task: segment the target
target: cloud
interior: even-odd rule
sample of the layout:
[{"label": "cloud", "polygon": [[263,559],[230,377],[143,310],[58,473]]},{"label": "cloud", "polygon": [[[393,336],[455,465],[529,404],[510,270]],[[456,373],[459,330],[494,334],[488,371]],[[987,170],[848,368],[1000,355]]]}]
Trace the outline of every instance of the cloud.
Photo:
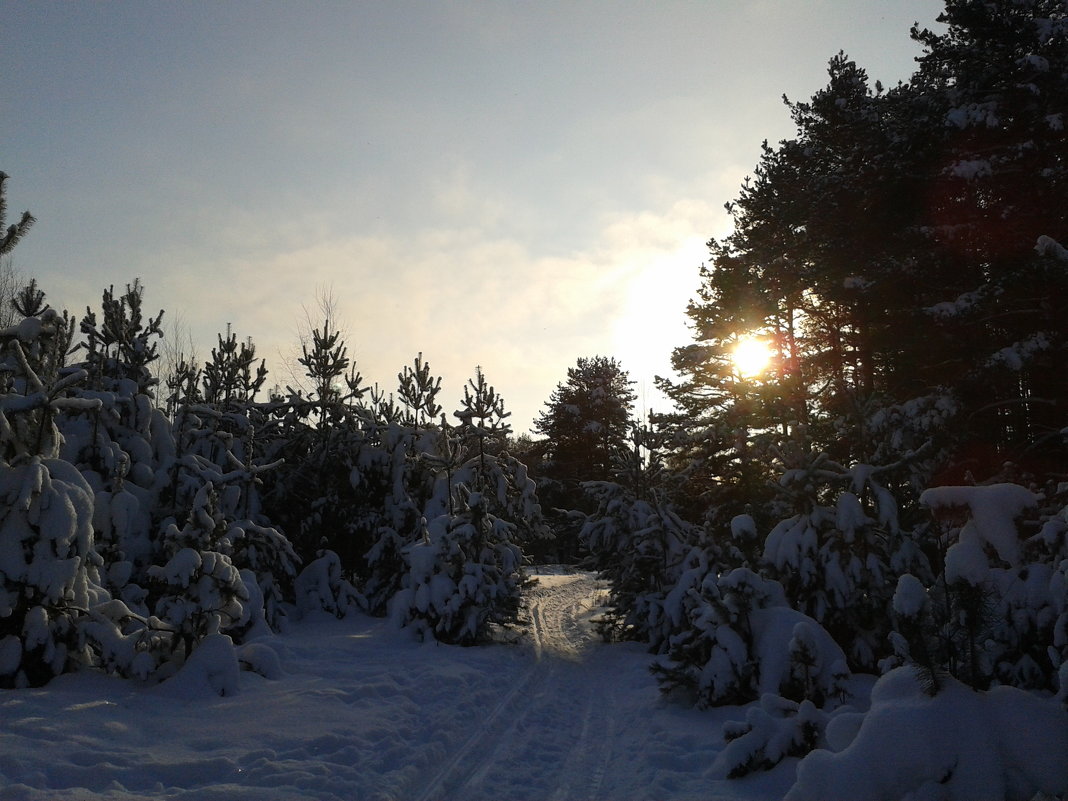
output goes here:
[{"label": "cloud", "polygon": [[[598,354],[616,357],[647,390],[654,374],[667,371],[671,349],[687,342],[684,309],[693,292],[711,222],[718,217],[713,204],[691,199],[678,201],[663,209],[605,217],[590,247],[562,255],[545,255],[517,238],[491,234],[480,227],[438,226],[403,234],[369,234],[327,238],[312,245],[288,248],[267,257],[236,257],[204,263],[195,275],[171,272],[157,289],[188,323],[198,341],[209,344],[228,322],[240,337],[251,336],[280,384],[288,380],[282,361],[295,355],[302,321],[317,318],[316,295],[323,290],[335,299],[350,351],[366,380],[393,388],[396,374],[420,351],[443,379],[446,410],[452,411],[477,364],[505,398],[517,431],[524,431],[576,358]],[[457,207],[457,219],[466,216],[480,196],[461,184],[440,202]],[[203,345],[201,359],[210,352],[210,344]]]}]

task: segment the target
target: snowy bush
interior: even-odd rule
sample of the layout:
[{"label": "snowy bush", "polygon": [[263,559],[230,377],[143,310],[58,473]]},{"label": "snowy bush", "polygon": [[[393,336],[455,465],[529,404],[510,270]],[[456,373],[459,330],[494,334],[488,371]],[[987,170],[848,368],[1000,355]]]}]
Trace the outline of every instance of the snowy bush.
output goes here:
[{"label": "snowy bush", "polygon": [[852,740],[836,742],[839,751],[818,750],[808,755],[799,765],[796,783],[786,796],[786,801],[881,801],[907,798],[946,801],[1030,801],[1038,792],[1054,795],[1068,793],[1068,712],[1057,700],[1037,697],[1016,688],[1002,687],[979,693],[949,677],[939,693],[931,695],[913,667],[902,667],[887,674],[876,683],[872,693],[872,705]]},{"label": "snowy bush", "polygon": [[911,662],[922,666],[933,689],[938,687],[940,674],[949,674],[980,690],[996,682],[1025,688],[1057,690],[1057,672],[1064,659],[1063,638],[1058,635],[1057,623],[1064,603],[1063,575],[1055,544],[1059,527],[1056,517],[1046,521],[1040,533],[1028,541],[1021,536],[1020,518],[1035,508],[1039,499],[1026,488],[1012,483],[981,486],[943,487],[927,490],[921,498],[941,523],[941,546],[944,550],[943,567],[936,579],[926,585],[908,574],[900,577],[894,598],[896,663]]},{"label": "snowy bush", "polygon": [[668,503],[636,497],[632,491],[615,482],[589,482],[583,486],[597,504],[597,510],[586,518],[579,535],[580,542],[590,552],[592,564],[611,586],[610,607],[601,624],[602,634],[610,638],[634,639],[647,642],[654,651],[662,650],[679,614],[672,603],[668,609],[667,595],[691,566],[686,560],[694,558],[693,547],[703,540],[702,529],[683,520]]},{"label": "snowy bush", "polygon": [[[192,543],[194,547],[217,551],[228,557],[238,570],[251,570],[261,595],[267,622],[276,629],[281,622],[300,560],[290,541],[272,522],[263,509],[262,488],[264,477],[278,468],[279,461],[256,455],[263,446],[258,437],[254,419],[266,427],[265,413],[237,394],[231,394],[227,407],[198,404],[179,407],[174,428],[175,448],[180,458],[173,460],[157,516],[163,516],[161,528],[187,525],[188,521],[200,518],[203,542]],[[157,561],[169,558],[170,553],[157,553]],[[210,496],[210,511],[204,506]]]},{"label": "snowy bush", "polygon": [[92,605],[107,598],[99,586],[101,561],[93,546],[93,491],[73,464],[57,458],[62,440],[53,418],[64,410],[93,410],[97,402],[67,398],[68,389],[86,377],[82,370],[61,374],[73,323],[43,306],[43,295],[32,283],[22,294],[19,310],[29,315],[18,325],[0,332],[0,686],[41,685],[68,668],[71,663],[88,659],[77,626]]},{"label": "snowy bush", "polygon": [[798,703],[769,693],[747,708],[745,722],[729,722],[724,725],[724,735],[727,745],[717,756],[711,771],[714,778],[737,778],[759,770],[770,769],[788,757],[806,755],[815,749],[826,745],[825,733],[830,716],[808,700]]},{"label": "snowy bush", "polygon": [[775,525],[766,538],[762,563],[770,576],[782,582],[790,605],[817,620],[844,648],[851,664],[858,669],[874,670],[884,651],[890,623],[885,613],[896,572],[910,568],[925,573],[926,561],[911,539],[899,529],[897,504],[891,494],[880,484],[879,476],[887,470],[859,464],[847,470],[821,454],[813,458],[795,459],[796,465],[786,467],[779,483],[780,494],[794,514]]},{"label": "snowy bush", "polygon": [[244,617],[243,603],[249,600],[249,591],[238,570],[225,552],[232,548],[212,484],[208,482],[199,491],[185,525],[180,528],[172,521],[162,532],[162,549],[166,562],[149,567],[148,575],[153,581],[153,612],[176,634],[173,648],[182,643],[186,658],[201,640],[210,635],[221,633],[240,623]]},{"label": "snowy bush", "polygon": [[160,685],[156,692],[166,696],[184,699],[197,699],[206,695],[231,696],[239,693],[240,664],[232,639],[224,634],[214,633],[204,638],[177,672]]},{"label": "snowy bush", "polygon": [[332,551],[326,550],[319,552],[317,558],[309,562],[297,577],[294,585],[297,610],[302,615],[317,611],[329,612],[337,617],[343,617],[361,604],[361,597],[355,588],[344,577],[341,562],[337,554]]},{"label": "snowy bush", "polygon": [[73,352],[82,357],[77,366],[86,372],[86,381],[74,389],[75,397],[96,404],[91,410],[68,411],[56,420],[64,439],[62,456],[77,466],[95,492],[94,534],[96,547],[107,565],[103,577],[108,590],[142,612],[146,567],[152,562],[153,517],[159,511],[159,491],[174,458],[174,444],[169,423],[155,405],[153,391],[157,382],[149,367],[156,361],[162,314],[146,319],[143,314],[143,287],[136,281],[119,295],[111,287],[103,293],[100,318],[89,309],[78,325],[83,338]]},{"label": "snowy bush", "polygon": [[0,640],[3,644],[0,668],[0,686],[41,685],[68,668],[68,661],[80,657],[78,623],[100,595],[94,581],[98,559],[92,549],[92,494],[86,482],[70,464],[59,460],[36,457],[15,465],[3,465],[0,474],[0,505],[4,510],[0,534]]},{"label": "snowy bush", "polygon": [[353,524],[358,527],[360,540],[371,544],[362,554],[357,572],[361,579],[361,589],[369,613],[379,616],[386,615],[389,601],[399,589],[407,569],[404,557],[405,548],[421,535],[420,522],[422,508],[432,491],[433,481],[432,474],[423,457],[435,448],[438,437],[436,430],[425,430],[400,424],[368,421],[365,437],[349,477],[360,501],[352,510]]},{"label": "snowy bush", "polygon": [[231,551],[228,555],[233,563],[242,573],[251,592],[254,584],[260,610],[266,623],[272,628],[278,628],[286,614],[286,608],[292,596],[292,587],[300,562],[289,540],[274,526],[259,523],[246,519],[239,519],[230,523],[227,538],[231,546]]},{"label": "snowy bush", "polygon": [[217,552],[182,548],[163,566],[151,566],[148,575],[165,585],[155,605],[156,616],[174,631],[177,643],[183,644],[187,657],[205,637],[222,632],[243,619],[243,601],[248,601],[248,590],[229,558]]},{"label": "snowy bush", "polygon": [[79,629],[93,652],[96,664],[109,673],[146,680],[154,676],[162,661],[174,650],[174,632],[170,626],[151,616],[145,616],[131,610],[121,599],[110,599],[92,606],[86,619],[80,621]]},{"label": "snowy bush", "polygon": [[845,698],[845,683],[850,674],[842,650],[816,621],[786,605],[781,584],[764,579],[745,568],[738,568],[725,575],[707,574],[699,589],[690,589],[688,608],[689,625],[671,639],[667,660],[653,666],[664,690],[681,687],[693,692],[699,707],[747,703],[768,694],[797,700],[811,700],[820,705]]},{"label": "snowy bush", "polygon": [[490,624],[507,625],[515,622],[518,615],[520,586],[522,582],[521,551],[510,540],[512,526],[484,511],[482,495],[471,493],[462,512],[456,515],[441,515],[428,523],[425,538],[410,546],[407,553],[409,572],[404,587],[392,601],[392,613],[397,621],[441,642],[472,645],[486,638]]}]

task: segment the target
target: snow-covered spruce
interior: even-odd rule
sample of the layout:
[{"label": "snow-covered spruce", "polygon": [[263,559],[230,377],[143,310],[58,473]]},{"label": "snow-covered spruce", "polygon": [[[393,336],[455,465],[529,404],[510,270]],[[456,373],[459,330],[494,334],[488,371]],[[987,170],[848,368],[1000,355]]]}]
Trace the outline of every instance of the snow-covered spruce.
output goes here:
[{"label": "snow-covered spruce", "polygon": [[224,632],[245,619],[243,603],[249,600],[250,594],[238,570],[225,552],[231,549],[224,515],[218,510],[218,497],[209,481],[199,490],[185,525],[168,524],[162,533],[162,548],[166,562],[149,567],[148,574],[153,581],[153,612],[175,635],[170,651],[180,660],[189,656],[201,640],[210,635]]},{"label": "snow-covered spruce", "polygon": [[485,511],[482,494],[470,493],[463,511],[455,515],[441,515],[428,522],[425,537],[409,547],[406,555],[409,569],[404,588],[393,599],[391,612],[397,622],[442,642],[466,645],[474,644],[486,638],[491,624],[508,625],[517,620],[522,579],[520,550],[510,539],[513,526]]},{"label": "snow-covered spruce", "polygon": [[895,572],[910,568],[926,576],[928,562],[906,533],[899,529],[897,503],[879,481],[881,470],[860,463],[847,470],[821,453],[814,458],[803,457],[785,468],[779,482],[780,493],[794,514],[775,525],[766,537],[762,564],[768,576],[782,582],[789,604],[820,622],[844,649],[854,669],[873,672],[883,657],[891,623],[885,613],[894,585]]},{"label": "snow-covered spruce", "polygon": [[422,507],[433,491],[433,473],[423,456],[435,450],[440,435],[435,428],[421,429],[418,424],[404,425],[400,423],[379,421],[369,417],[364,426],[365,438],[362,442],[349,475],[353,490],[361,502],[351,510],[352,524],[358,529],[360,542],[371,543],[361,556],[361,593],[368,612],[379,617],[387,614],[389,600],[401,587],[402,578],[407,572],[404,556],[405,548],[421,536],[420,521]]},{"label": "snow-covered spruce", "polygon": [[[724,725],[724,738],[727,743],[714,762],[711,771],[714,778],[737,778],[759,770],[771,769],[787,757],[805,755],[817,748],[826,746],[826,729],[831,716],[807,699],[799,703],[769,693],[747,707],[745,721],[731,722]],[[845,711],[849,707],[838,707]]]},{"label": "snow-covered spruce", "polygon": [[1046,521],[1038,534],[1028,540],[1022,536],[1021,517],[1034,511],[1039,500],[1029,489],[1012,483],[981,486],[941,487],[927,490],[921,497],[939,523],[940,543],[945,552],[942,572],[926,584],[907,574],[900,577],[894,598],[896,663],[912,662],[923,667],[933,688],[937,688],[940,674],[947,673],[980,690],[997,683],[1051,691],[1058,690],[1057,672],[1065,660],[1064,636],[1058,634],[1058,620],[1064,605],[1062,534],[1056,516]]},{"label": "snow-covered spruce", "polygon": [[100,559],[92,545],[93,492],[76,467],[58,457],[61,439],[53,418],[65,409],[90,410],[99,404],[94,401],[67,398],[69,388],[85,378],[84,371],[61,373],[72,330],[72,321],[43,306],[44,296],[32,283],[22,294],[18,308],[28,316],[17,325],[0,332],[0,687],[40,685],[67,669],[72,662],[89,660],[77,627],[91,606],[107,597],[99,586]]},{"label": "snow-covered spruce", "polygon": [[76,366],[86,372],[86,382],[72,389],[75,397],[96,402],[93,411],[69,411],[56,419],[64,438],[62,456],[77,466],[94,490],[94,541],[104,562],[103,581],[108,590],[139,612],[148,613],[143,604],[147,579],[145,571],[152,561],[153,517],[159,510],[159,494],[174,460],[174,443],[169,423],[155,404],[152,365],[157,360],[162,314],[146,320],[142,312],[143,287],[136,281],[119,295],[111,287],[103,293],[100,319],[89,309],[78,325],[83,338],[73,352],[81,357]]},{"label": "snow-covered spruce", "polygon": [[365,605],[361,595],[344,576],[340,559],[334,551],[324,550],[319,552],[316,558],[308,563],[297,577],[294,586],[295,599],[298,612],[303,615],[324,611],[341,618],[358,608]]},{"label": "snow-covered spruce", "polygon": [[695,559],[709,569],[705,555],[693,553],[694,545],[703,540],[700,528],[683,520],[669,503],[638,497],[634,491],[618,482],[587,482],[584,487],[589,496],[597,502],[597,511],[587,516],[579,534],[579,540],[588,551],[600,577],[609,581],[611,589],[610,606],[601,624],[602,634],[611,638],[632,639],[648,643],[651,649],[658,652],[667,647],[668,637],[678,629],[682,617],[676,610],[667,608],[667,596]]},{"label": "snow-covered spruce", "polygon": [[96,585],[98,559],[92,549],[92,492],[78,471],[62,460],[34,457],[14,464],[0,464],[0,504],[4,509],[0,540],[0,686],[37,686],[68,669],[70,661],[84,659],[77,625],[103,594]]},{"label": "snow-covered spruce", "polygon": [[850,675],[842,649],[815,620],[787,606],[781,584],[762,578],[746,568],[738,568],[725,575],[707,574],[699,588],[688,591],[687,610],[689,625],[672,638],[666,659],[653,666],[664,690],[680,687],[693,693],[699,707],[750,703],[766,694],[779,695],[798,701],[809,699],[820,705],[842,701],[847,695],[845,684]]},{"label": "snow-covered spruce", "polygon": [[[229,388],[227,405],[192,404],[179,406],[173,428],[173,446],[178,455],[167,472],[160,506],[156,513],[160,528],[165,530],[172,524],[181,527],[195,515],[204,515],[205,492],[211,495],[212,516],[217,519],[211,525],[213,545],[209,547],[227,556],[238,570],[249,570],[254,574],[267,622],[276,629],[282,622],[300,560],[288,538],[276,527],[264,510],[262,491],[263,477],[278,468],[279,461],[257,455],[263,445],[259,442],[256,423],[267,428],[266,412],[234,388]],[[157,552],[155,558],[158,565],[172,554]],[[166,536],[156,542],[166,542]]]}]

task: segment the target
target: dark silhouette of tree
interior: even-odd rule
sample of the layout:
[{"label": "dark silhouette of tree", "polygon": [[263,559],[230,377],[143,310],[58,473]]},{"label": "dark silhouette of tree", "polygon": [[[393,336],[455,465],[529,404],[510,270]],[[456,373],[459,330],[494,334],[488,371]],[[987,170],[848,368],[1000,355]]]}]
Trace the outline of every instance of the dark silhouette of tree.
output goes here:
[{"label": "dark silhouette of tree", "polygon": [[10,225],[4,230],[7,212],[6,193],[4,186],[9,176],[0,170],[0,256],[9,253],[29,230],[36,221],[32,214],[28,211],[24,211],[18,222]]},{"label": "dark silhouette of tree", "polygon": [[541,485],[539,489],[545,507],[558,509],[553,518],[558,554],[562,559],[573,559],[577,554],[578,521],[569,519],[565,510],[592,511],[596,504],[583,493],[582,484],[589,481],[609,481],[612,477],[614,452],[625,446],[632,423],[632,409],[635,396],[628,374],[614,358],[595,356],[591,358],[579,357],[575,366],[568,369],[567,379],[557,385],[534,426],[535,432],[545,438],[537,471]]}]

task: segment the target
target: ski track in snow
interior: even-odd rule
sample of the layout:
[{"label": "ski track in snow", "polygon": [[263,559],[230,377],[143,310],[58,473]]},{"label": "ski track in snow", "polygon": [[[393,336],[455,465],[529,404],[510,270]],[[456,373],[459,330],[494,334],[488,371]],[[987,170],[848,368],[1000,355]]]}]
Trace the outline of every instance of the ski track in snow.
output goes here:
[{"label": "ski track in snow", "polygon": [[722,722],[745,717],[737,708],[701,712],[661,697],[648,668],[653,659],[636,643],[604,645],[590,628],[606,590],[589,574],[544,567],[526,592],[529,623],[516,645],[459,648],[420,642],[381,619],[316,615],[294,625],[288,633],[258,641],[276,652],[284,674],[275,680],[243,671],[238,694],[226,697],[160,685],[151,686],[94,673],[62,676],[43,689],[0,692],[0,801],[489,801],[578,801],[690,801],[770,801],[781,798],[793,780],[793,760],[769,773],[730,782],[711,779],[709,769],[722,744]]},{"label": "ski track in snow", "polygon": [[536,787],[537,797],[558,801],[598,798],[610,753],[611,728],[607,714],[611,704],[604,680],[586,667],[582,655],[593,644],[588,619],[603,592],[589,575],[546,576],[527,595],[533,663],[487,717],[484,727],[472,734],[440,767],[416,799],[426,801],[494,798],[500,787],[511,783],[508,775],[522,768],[538,773],[527,787]]}]

